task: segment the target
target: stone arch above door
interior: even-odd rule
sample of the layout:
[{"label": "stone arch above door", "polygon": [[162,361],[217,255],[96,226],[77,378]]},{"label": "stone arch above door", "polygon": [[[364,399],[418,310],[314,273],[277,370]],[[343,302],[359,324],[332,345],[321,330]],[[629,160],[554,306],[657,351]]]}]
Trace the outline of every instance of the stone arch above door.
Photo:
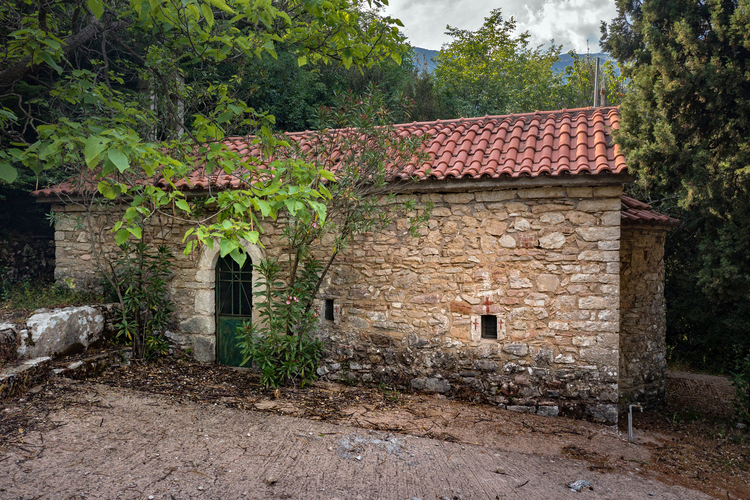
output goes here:
[{"label": "stone arch above door", "polygon": [[[215,244],[213,249],[203,246],[200,253],[196,267],[194,284],[195,288],[194,315],[179,324],[183,333],[188,335],[191,340],[194,358],[200,362],[213,363],[216,358],[215,284],[216,276],[216,266],[220,257],[219,245]],[[258,263],[265,258],[264,252],[260,246],[243,241],[242,245],[253,263]],[[253,288],[257,291],[256,284],[262,283],[257,273],[253,273]]]}]

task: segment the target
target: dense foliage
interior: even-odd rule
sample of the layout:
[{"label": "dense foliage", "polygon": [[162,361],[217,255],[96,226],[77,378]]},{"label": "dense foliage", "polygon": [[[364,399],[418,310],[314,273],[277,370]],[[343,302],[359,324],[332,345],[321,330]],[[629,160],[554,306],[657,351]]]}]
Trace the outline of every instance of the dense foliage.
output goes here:
[{"label": "dense foliage", "polygon": [[174,308],[170,299],[167,280],[172,272],[173,264],[173,256],[167,246],[160,246],[155,251],[142,241],[132,245],[128,243],[121,245],[121,257],[118,261],[114,284],[122,306],[119,312],[119,320],[115,326],[119,335],[132,345],[133,358],[138,360],[146,359],[165,354],[168,347],[164,334],[170,321],[171,314]]},{"label": "dense foliage", "polygon": [[504,20],[500,9],[491,12],[480,29],[475,32],[449,27],[447,32],[454,40],[442,49],[437,58],[435,77],[439,90],[451,103],[451,113],[466,117],[532,111],[536,109],[557,109],[556,92],[562,85],[562,77],[553,71],[552,66],[560,54],[560,47],[553,45],[546,49],[530,47],[528,31],[515,36],[516,24],[513,19]]},{"label": "dense foliage", "polygon": [[604,35],[602,47],[625,64],[632,84],[621,108],[623,121],[617,140],[627,156],[631,171],[638,176],[638,189],[661,210],[670,211],[684,222],[669,238],[666,258],[667,272],[668,341],[675,356],[707,369],[728,370],[735,352],[750,349],[748,330],[750,313],[750,3],[746,0],[712,0],[705,2],[682,0],[632,2],[617,0],[619,17],[603,28]]},{"label": "dense foliage", "polygon": [[[530,36],[527,31],[516,35],[516,21],[512,18],[505,20],[499,8],[491,12],[480,29],[472,31],[449,27],[446,33],[454,39],[444,46],[437,57],[434,81],[440,98],[444,101],[441,107],[450,115],[440,118],[482,116],[591,106],[593,102],[594,74],[594,61],[587,57],[574,57],[574,64],[561,74],[552,69],[559,58],[561,47],[553,44],[546,48],[530,46]],[[611,64],[601,74],[601,81],[606,81],[607,103],[618,104],[621,98],[623,82]]]},{"label": "dense foliage", "polygon": [[[283,265],[277,260],[262,261],[254,265],[254,269],[261,277],[254,295],[259,313],[260,322],[248,322],[241,328],[242,338],[238,345],[244,356],[243,365],[249,363],[259,369],[261,384],[268,388],[276,388],[284,384],[300,382],[303,387],[314,379],[319,362],[323,354],[323,343],[312,337],[311,332],[316,320],[313,309],[307,307],[313,299],[320,272],[320,264],[308,253],[292,286],[287,286],[283,280]],[[287,334],[292,331],[295,335]]]},{"label": "dense foliage", "polygon": [[[1,4],[2,41],[7,50],[0,57],[0,179],[11,182],[25,166],[37,175],[61,171],[78,179],[78,190],[94,190],[109,200],[124,196],[133,200],[118,228],[117,243],[140,236],[139,222],[165,210],[190,213],[189,205],[174,184],[202,161],[208,172],[219,169],[247,180],[256,177],[257,163],[227,150],[220,141],[229,134],[256,132],[269,151],[278,143],[270,134],[273,117],[236,97],[242,86],[241,78],[225,74],[234,61],[278,57],[277,47],[293,54],[298,65],[338,62],[346,68],[355,65],[366,67],[387,58],[400,61],[404,47],[393,19],[365,15],[357,0],[299,0],[278,4],[268,0],[185,0],[92,0],[73,2],[58,0],[40,4],[19,0]],[[205,221],[195,237],[227,239],[238,257],[238,239],[257,242],[258,231],[253,231],[255,212],[274,217],[278,203],[314,203],[319,194],[304,190],[292,192],[271,173],[269,185],[230,194],[218,200],[222,221]],[[162,179],[163,188],[144,180],[156,177]],[[271,164],[272,171],[283,165]]]}]

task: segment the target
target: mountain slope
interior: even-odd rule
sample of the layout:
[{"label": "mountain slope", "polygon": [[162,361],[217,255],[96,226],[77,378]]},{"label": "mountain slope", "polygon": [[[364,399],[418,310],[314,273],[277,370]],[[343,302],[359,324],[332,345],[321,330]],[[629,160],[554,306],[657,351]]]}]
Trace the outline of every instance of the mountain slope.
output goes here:
[{"label": "mountain slope", "polygon": [[[417,47],[413,47],[417,67],[425,69],[428,73],[432,73],[436,66],[434,59],[440,51]],[[551,67],[558,72],[564,72],[566,67],[573,64],[573,59],[569,53],[560,54],[558,61]],[[599,57],[602,64],[608,60],[615,61],[612,57],[605,53],[593,53],[589,54],[592,58]],[[577,54],[582,58],[588,54]]]}]

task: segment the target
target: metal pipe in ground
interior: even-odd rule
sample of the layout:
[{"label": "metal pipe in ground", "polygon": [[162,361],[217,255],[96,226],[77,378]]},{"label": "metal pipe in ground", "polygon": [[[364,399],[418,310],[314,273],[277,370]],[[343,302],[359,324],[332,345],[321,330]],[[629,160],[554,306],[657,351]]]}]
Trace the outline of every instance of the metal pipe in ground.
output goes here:
[{"label": "metal pipe in ground", "polygon": [[642,413],[643,409],[640,403],[637,403],[629,405],[628,424],[628,441],[633,443],[633,408],[638,408]]}]

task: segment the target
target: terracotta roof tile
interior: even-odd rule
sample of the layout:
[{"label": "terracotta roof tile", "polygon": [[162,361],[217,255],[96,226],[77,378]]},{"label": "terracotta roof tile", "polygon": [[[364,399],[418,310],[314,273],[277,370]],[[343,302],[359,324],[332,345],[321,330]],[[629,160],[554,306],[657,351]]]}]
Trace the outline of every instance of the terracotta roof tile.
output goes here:
[{"label": "terracotta roof tile", "polygon": [[[423,164],[408,165],[400,171],[393,173],[393,178],[407,180],[415,177],[424,180],[499,178],[504,176],[508,178],[612,173],[627,173],[625,159],[611,138],[611,131],[618,127],[620,116],[618,108],[605,107],[481,117],[395,125],[397,133],[402,136],[430,136],[424,147],[428,158]],[[220,189],[235,187],[237,181],[229,176],[215,174],[208,178],[200,167],[185,180],[178,182],[179,189],[191,190],[211,188]],[[224,140],[228,148],[243,155],[259,155],[258,146],[252,144],[252,137],[235,137]],[[38,196],[49,196],[55,194],[73,194],[74,183],[66,182],[51,188],[41,189],[32,193]],[[286,134],[289,140],[297,143],[303,151],[311,149],[310,141],[313,131]]]},{"label": "terracotta roof tile", "polygon": [[628,196],[622,194],[621,199],[621,220],[623,225],[639,225],[643,224],[657,226],[673,226],[679,223],[679,220],[664,214],[659,213],[653,210],[651,206]]}]

